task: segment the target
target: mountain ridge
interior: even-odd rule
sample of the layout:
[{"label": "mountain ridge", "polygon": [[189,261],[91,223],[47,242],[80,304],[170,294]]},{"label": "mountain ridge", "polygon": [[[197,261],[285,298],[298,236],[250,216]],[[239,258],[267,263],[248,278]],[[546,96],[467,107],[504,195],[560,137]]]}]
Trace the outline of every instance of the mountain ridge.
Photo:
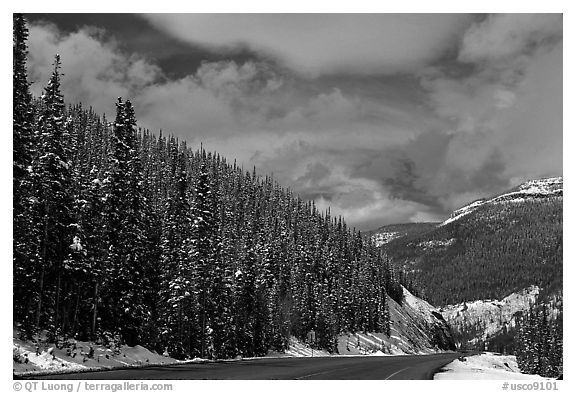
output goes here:
[{"label": "mountain ridge", "polygon": [[[529,180],[503,193],[487,198],[476,200],[454,211],[448,219],[434,227],[428,226],[425,230],[405,234],[381,241],[379,245],[395,267],[403,270],[423,291],[422,296],[436,306],[490,298],[501,299],[514,292],[533,285],[538,285],[544,292],[553,291],[561,286],[562,256],[562,229],[563,177]],[[375,233],[372,241],[381,240]]]}]

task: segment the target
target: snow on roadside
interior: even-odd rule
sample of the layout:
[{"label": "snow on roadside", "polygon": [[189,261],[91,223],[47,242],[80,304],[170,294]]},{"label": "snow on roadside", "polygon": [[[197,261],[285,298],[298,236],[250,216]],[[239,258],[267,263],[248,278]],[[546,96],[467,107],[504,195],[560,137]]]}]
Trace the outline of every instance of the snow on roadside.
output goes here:
[{"label": "snow on roadside", "polygon": [[483,353],[483,354],[465,357],[463,362],[458,359],[443,367],[438,373],[434,375],[434,380],[547,380],[552,378],[545,378],[538,375],[522,374],[519,369],[516,361],[516,357],[512,355],[502,355],[494,353]]},{"label": "snow on roadside", "polygon": [[[118,352],[113,352],[110,348],[90,342],[78,340],[71,340],[64,346],[59,347],[53,343],[48,343],[43,340],[37,341],[38,345],[31,341],[22,340],[17,329],[13,329],[13,374],[18,375],[29,375],[49,373],[62,373],[101,369],[108,369],[122,367],[139,367],[147,365],[156,365],[177,363],[180,361],[150,351],[139,345],[132,347],[125,345],[121,346]],[[91,347],[94,353],[89,355]]]},{"label": "snow on roadside", "polygon": [[21,348],[18,344],[13,344],[14,351],[18,351],[22,357],[22,358],[27,359],[31,366],[40,370],[62,370],[77,371],[85,369],[87,368],[80,364],[64,360],[53,356],[51,351],[42,351],[38,356],[35,352]]}]

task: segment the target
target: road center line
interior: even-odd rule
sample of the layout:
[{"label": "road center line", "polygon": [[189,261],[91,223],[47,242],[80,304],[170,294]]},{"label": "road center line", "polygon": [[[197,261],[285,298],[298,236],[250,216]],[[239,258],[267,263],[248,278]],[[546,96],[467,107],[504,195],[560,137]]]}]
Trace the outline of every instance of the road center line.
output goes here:
[{"label": "road center line", "polygon": [[341,368],[326,370],[319,372],[314,373],[305,375],[300,377],[295,378],[293,379],[299,380],[314,376],[324,374],[333,372],[338,371],[344,370],[349,368],[351,367],[341,367]]},{"label": "road center line", "polygon": [[411,367],[407,367],[402,369],[398,371],[397,371],[390,375],[386,378],[384,379],[387,380],[388,380],[395,375]]}]

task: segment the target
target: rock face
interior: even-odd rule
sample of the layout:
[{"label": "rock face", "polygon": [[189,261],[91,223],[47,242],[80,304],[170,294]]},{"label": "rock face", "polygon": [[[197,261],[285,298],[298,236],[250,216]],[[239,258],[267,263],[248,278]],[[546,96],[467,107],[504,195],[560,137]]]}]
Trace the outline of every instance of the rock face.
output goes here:
[{"label": "rock face", "polygon": [[[427,346],[427,347],[442,350],[455,350],[455,345],[450,326],[444,318],[439,309],[434,307],[427,302],[411,294],[408,290],[404,288],[404,299],[402,305],[397,311],[397,316],[395,319],[391,309],[391,317],[392,321],[400,326],[400,331],[404,325],[405,330],[404,334],[413,337],[421,338],[415,344]],[[412,339],[413,343],[416,340]]]},{"label": "rock face", "polygon": [[389,354],[393,355],[410,354],[428,354],[450,350],[455,350],[455,343],[450,328],[437,308],[433,307],[427,302],[413,295],[404,288],[404,299],[400,304],[389,298],[387,299],[390,315],[390,337],[384,333],[359,332],[340,335],[338,345],[338,355],[367,355],[371,354],[382,355]]},{"label": "rock face", "polygon": [[539,293],[540,289],[536,286],[531,286],[520,291],[514,293],[500,300],[478,300],[452,305],[445,306],[441,308],[442,314],[451,327],[457,337],[459,346],[476,347],[507,330],[515,327],[515,314],[528,310],[531,303],[534,304]]}]

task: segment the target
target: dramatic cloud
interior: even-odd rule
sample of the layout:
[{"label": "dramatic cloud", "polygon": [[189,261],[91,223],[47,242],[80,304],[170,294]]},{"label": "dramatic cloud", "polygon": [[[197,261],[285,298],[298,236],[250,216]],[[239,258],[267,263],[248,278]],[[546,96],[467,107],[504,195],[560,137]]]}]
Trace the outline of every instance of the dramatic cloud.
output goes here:
[{"label": "dramatic cloud", "polygon": [[436,169],[436,174],[422,173],[431,181],[424,188],[441,199],[447,209],[455,208],[472,194],[480,196],[490,192],[496,192],[506,185],[514,185],[529,178],[562,174],[562,19],[560,15],[494,15],[471,27],[464,36],[458,58],[462,61],[475,62],[475,72],[466,77],[454,79],[440,69],[423,76],[423,86],[429,91],[431,103],[440,117],[451,121],[453,126],[445,132],[450,136],[443,165]]},{"label": "dramatic cloud", "polygon": [[311,74],[343,72],[356,73],[388,73],[415,69],[443,54],[455,41],[455,37],[465,26],[470,17],[456,14],[295,14],[152,14],[144,16],[156,27],[183,41],[229,51],[244,45],[278,59],[296,71]]},{"label": "dramatic cloud", "polygon": [[[313,16],[205,15],[158,15],[148,17],[154,24],[183,40],[219,47],[241,43],[275,56],[275,62],[260,57],[241,62],[232,60],[205,62],[182,77],[169,79],[152,60],[123,51],[108,32],[87,26],[66,35],[50,24],[32,24],[30,31],[30,70],[34,93],[39,95],[49,75],[54,54],[60,53],[63,63],[63,90],[67,103],[81,102],[110,117],[115,114],[114,103],[119,95],[134,102],[139,126],[184,138],[193,146],[203,144],[250,170],[254,164],[262,174],[271,173],[283,185],[346,218],[349,224],[364,230],[395,222],[442,220],[454,209],[472,200],[501,191],[526,179],[562,174],[562,20],[560,15],[493,15],[483,18],[436,15],[385,16],[351,15]],[[403,74],[382,75],[402,68]],[[324,75],[340,70],[347,73]]]}]

